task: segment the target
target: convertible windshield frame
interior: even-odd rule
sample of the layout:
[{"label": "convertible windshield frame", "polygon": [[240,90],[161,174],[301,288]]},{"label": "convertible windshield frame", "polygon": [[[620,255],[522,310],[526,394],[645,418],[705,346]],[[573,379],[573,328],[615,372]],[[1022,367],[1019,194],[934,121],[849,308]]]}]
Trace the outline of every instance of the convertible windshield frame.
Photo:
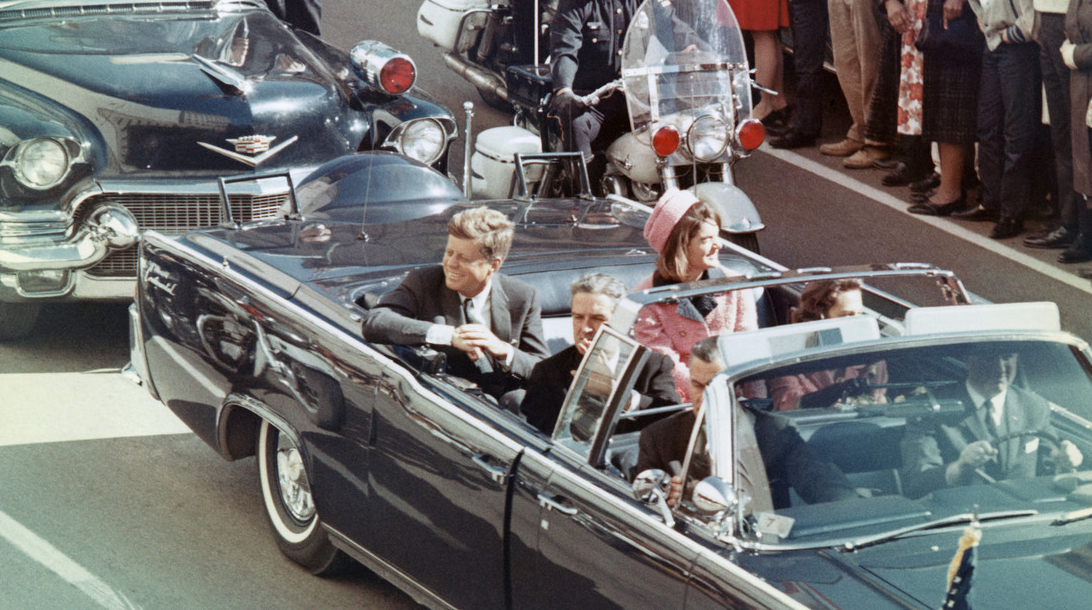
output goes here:
[{"label": "convertible windshield frame", "polygon": [[[653,287],[627,295],[617,306],[610,322],[611,327],[628,333],[638,321],[642,307],[662,303],[675,303],[691,297],[724,293],[730,291],[785,286],[819,280],[858,279],[867,285],[869,281],[883,278],[912,277],[935,279],[944,300],[951,305],[961,305],[973,302],[973,298],[953,272],[926,263],[892,263],[886,264],[837,267],[819,267],[790,270],[772,270],[748,276],[731,276],[706,280]],[[912,304],[881,291],[870,289],[870,291],[910,308]]]}]

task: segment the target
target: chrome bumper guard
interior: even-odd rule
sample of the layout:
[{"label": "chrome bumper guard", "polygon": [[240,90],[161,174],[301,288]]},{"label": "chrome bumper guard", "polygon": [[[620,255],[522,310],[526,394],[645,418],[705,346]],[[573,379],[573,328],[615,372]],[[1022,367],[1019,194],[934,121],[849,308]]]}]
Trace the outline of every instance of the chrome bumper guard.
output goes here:
[{"label": "chrome bumper guard", "polygon": [[25,245],[13,244],[0,248],[0,270],[12,272],[51,270],[77,270],[92,266],[102,260],[113,249],[123,249],[135,244],[139,236],[138,222],[129,211],[118,205],[104,205],[92,211],[84,224],[70,240],[60,243],[30,243]]}]

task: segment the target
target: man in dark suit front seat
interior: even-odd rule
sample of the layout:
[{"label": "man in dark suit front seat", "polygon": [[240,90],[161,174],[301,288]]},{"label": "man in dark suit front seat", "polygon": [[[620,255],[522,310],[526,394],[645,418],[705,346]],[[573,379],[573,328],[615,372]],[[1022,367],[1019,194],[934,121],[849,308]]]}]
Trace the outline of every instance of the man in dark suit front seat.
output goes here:
[{"label": "man in dark suit front seat", "polygon": [[[601,326],[609,321],[618,302],[627,292],[620,280],[608,275],[594,272],[583,275],[570,285],[570,309],[573,325],[574,344],[537,364],[528,380],[526,396],[521,400],[520,411],[529,423],[548,435],[552,433],[575,372]],[[626,411],[679,404],[680,399],[674,388],[673,363],[668,356],[651,351],[648,360],[637,376]]]},{"label": "man in dark suit front seat", "polygon": [[[959,398],[967,408],[956,420],[944,421],[929,418],[909,421],[901,446],[904,493],[910,497],[919,497],[933,490],[949,486],[969,484],[976,480],[976,473],[983,473],[995,480],[1036,476],[1038,472],[1039,438],[1033,435],[1011,438],[995,447],[998,438],[1015,432],[1037,430],[1052,434],[1049,403],[1037,394],[1012,385],[1017,373],[1018,354],[986,344],[976,347],[963,357],[967,369],[965,382],[953,390],[951,398]],[[1052,456],[1059,466],[1077,467],[1083,460],[1081,453],[1070,441],[1062,441],[1060,447],[1054,449]]]},{"label": "man in dark suit front seat", "polygon": [[412,270],[398,287],[383,296],[366,317],[363,327],[364,338],[370,342],[403,345],[430,345],[448,354],[448,372],[475,382],[486,392],[496,397],[514,388],[529,375],[535,364],[549,353],[543,335],[540,305],[536,291],[526,283],[498,273],[512,243],[515,228],[503,213],[480,206],[459,212],[449,221],[447,242],[442,264]]},{"label": "man in dark suit front seat", "polygon": [[[750,473],[742,485],[752,501],[750,508],[755,513],[788,506],[790,486],[808,503],[830,502],[861,497],[858,492],[834,464],[816,455],[802,438],[790,420],[783,415],[744,408],[737,419],[741,429],[733,431],[738,446],[739,473]],[[725,366],[717,345],[717,336],[700,340],[691,351],[689,364],[691,409],[651,424],[640,432],[636,473],[651,469],[670,470],[672,461],[682,465],[704,396],[705,389]],[[696,447],[692,455],[692,463],[688,478],[699,480],[709,474],[708,453],[703,447]],[[680,500],[683,489],[683,476],[680,472],[672,477],[668,503],[673,506]]]}]

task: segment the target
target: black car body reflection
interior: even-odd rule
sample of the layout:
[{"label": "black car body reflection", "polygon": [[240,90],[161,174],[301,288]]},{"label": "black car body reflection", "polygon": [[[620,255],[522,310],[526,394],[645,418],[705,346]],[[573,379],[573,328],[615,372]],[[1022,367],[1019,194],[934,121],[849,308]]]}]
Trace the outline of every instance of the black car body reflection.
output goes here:
[{"label": "black car body reflection", "polygon": [[[360,336],[362,317],[377,296],[395,286],[409,269],[440,260],[447,219],[466,204],[441,200],[416,204],[438,209],[414,219],[351,221],[349,210],[204,231],[173,238],[151,232],[141,245],[140,284],[133,312],[133,361],[151,391],[227,460],[257,455],[263,502],[281,551],[314,572],[327,573],[354,557],[432,608],[933,608],[944,598],[944,574],[965,520],[960,517],[980,504],[984,536],[975,592],[986,606],[1077,608],[1091,591],[1086,559],[1092,522],[1077,520],[1092,501],[1057,488],[1052,476],[955,488],[919,499],[901,494],[889,462],[876,462],[886,480],[867,470],[862,453],[893,440],[909,417],[927,417],[953,407],[944,400],[930,402],[914,391],[959,379],[955,347],[979,343],[1019,344],[1031,361],[1025,382],[1047,387],[1059,432],[1092,456],[1087,396],[1091,395],[1089,347],[1071,335],[1007,322],[992,330],[972,329],[999,305],[964,305],[970,298],[952,274],[924,265],[891,265],[791,272],[739,248],[725,246],[721,262],[742,275],[632,294],[591,348],[615,354],[608,395],[586,395],[587,361],[579,368],[553,435],[543,434],[463,380],[446,375],[427,351],[368,344]],[[639,433],[618,426],[626,392],[648,352],[627,332],[644,305],[729,289],[755,292],[764,329],[724,337],[721,350],[731,364],[706,393],[707,469],[730,482],[738,457],[731,448],[735,404],[750,399],[733,389],[771,378],[882,358],[891,372],[890,403],[845,405],[785,412],[809,443],[825,443],[830,459],[860,488],[876,488],[873,496],[809,506],[788,490],[766,517],[738,509],[710,515],[685,502],[669,513],[632,493],[632,457]],[[540,291],[548,336],[563,344],[569,335],[567,284],[588,270],[605,270],[632,286],[651,271],[654,257],[621,201],[578,198],[487,203],[517,219],[517,237],[504,271],[530,281]],[[784,313],[803,282],[820,277],[864,277],[868,316],[787,326]],[[905,277],[940,285],[938,300],[949,307],[916,307],[876,287],[882,280]],[[964,311],[974,315],[958,329],[922,325],[920,312]],[[878,434],[824,441],[824,426],[875,423]],[[1020,582],[1022,598],[1003,583]]]}]

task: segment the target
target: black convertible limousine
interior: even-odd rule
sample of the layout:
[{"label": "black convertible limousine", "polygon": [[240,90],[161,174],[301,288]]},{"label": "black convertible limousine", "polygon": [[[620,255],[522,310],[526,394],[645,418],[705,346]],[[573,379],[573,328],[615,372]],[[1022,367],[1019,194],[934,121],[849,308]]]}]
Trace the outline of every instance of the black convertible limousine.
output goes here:
[{"label": "black convertible limousine", "polygon": [[[334,172],[300,187],[299,209],[280,219],[192,232],[179,238],[148,232],[140,247],[138,294],[132,310],[133,362],[149,390],[227,460],[257,456],[260,491],[273,534],[285,554],[314,573],[332,572],[352,557],[431,608],[816,608],[938,608],[944,600],[947,570],[965,528],[980,531],[973,591],[978,608],[1079,608],[1092,597],[1092,477],[1048,465],[1049,447],[1065,440],[1092,457],[1092,353],[1085,342],[1060,330],[1053,304],[976,305],[953,274],[927,265],[902,264],[791,271],[729,244],[721,251],[722,263],[738,276],[633,293],[622,302],[579,368],[553,433],[545,435],[465,381],[447,374],[428,350],[372,344],[361,338],[361,323],[369,308],[412,268],[440,260],[448,218],[468,205],[493,205],[517,222],[517,237],[503,271],[533,283],[540,293],[551,350],[569,340],[568,283],[588,270],[605,270],[632,286],[651,271],[654,257],[641,236],[642,217],[621,199],[568,198],[468,203],[436,171],[392,156],[368,155],[361,173]],[[629,332],[644,306],[730,290],[752,290],[759,304],[762,329],[719,337],[718,349],[728,366],[706,390],[685,463],[694,466],[683,502],[668,508],[658,472],[634,473],[633,459],[643,412],[624,413],[623,400],[648,352]],[[982,479],[925,491],[911,488],[906,468],[916,430],[946,423],[969,407],[947,393],[968,374],[964,356],[981,349],[1019,355],[1021,367],[1009,392],[1036,393],[1049,405],[1049,428],[1021,431],[997,441],[1001,451],[1028,453],[1041,468],[1021,480]],[[739,418],[771,407],[739,389],[829,369],[883,361],[887,374],[874,399],[779,412],[815,454],[842,472],[856,491],[851,498],[811,505],[772,473],[745,493],[740,481]],[[865,281],[868,315],[787,325],[785,313],[806,280],[855,276]],[[936,302],[911,304],[879,286],[904,279],[935,287]],[[763,511],[748,495],[772,495]],[[606,371],[589,363],[612,362]]]}]

